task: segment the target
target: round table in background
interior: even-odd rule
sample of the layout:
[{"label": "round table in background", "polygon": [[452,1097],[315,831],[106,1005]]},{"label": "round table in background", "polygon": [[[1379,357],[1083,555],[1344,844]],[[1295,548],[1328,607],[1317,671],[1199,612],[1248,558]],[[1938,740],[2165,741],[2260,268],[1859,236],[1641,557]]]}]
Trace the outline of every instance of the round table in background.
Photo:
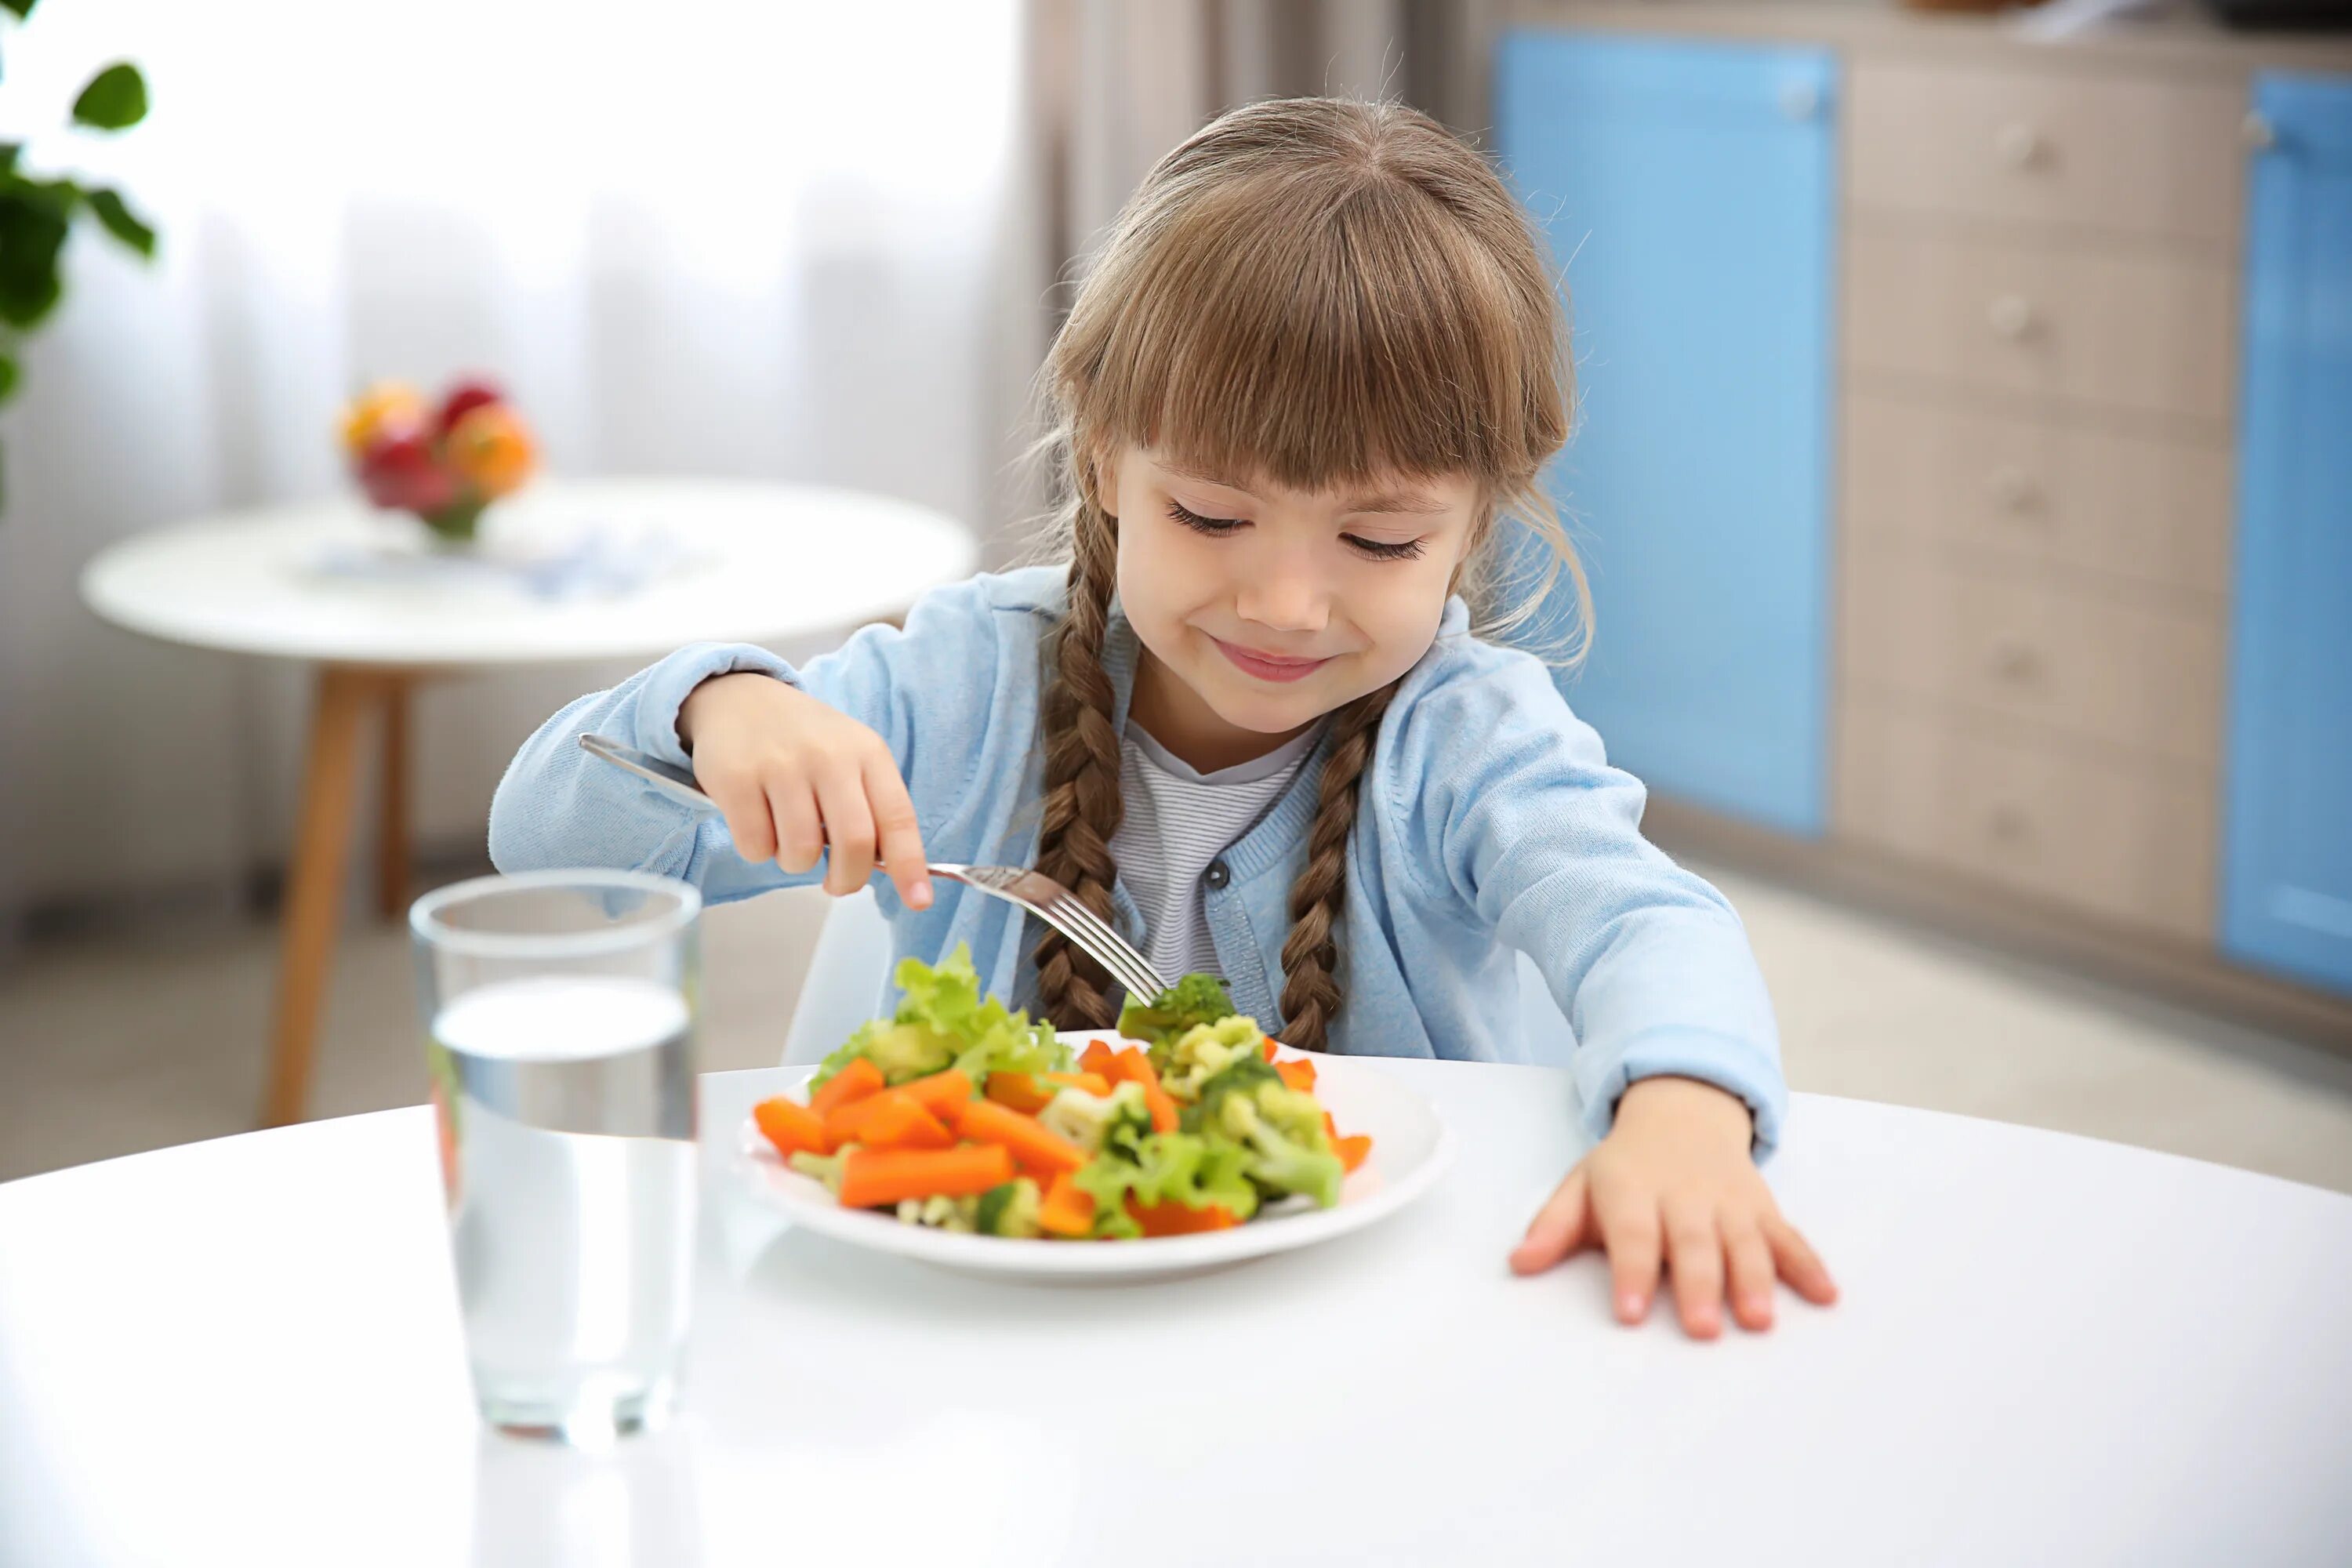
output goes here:
[{"label": "round table in background", "polygon": [[695,641],[775,642],[839,630],[902,613],[925,590],[975,570],[979,548],[971,529],[913,503],[846,491],[741,482],[644,479],[542,483],[495,509],[485,522],[485,550],[499,560],[557,548],[595,529],[618,541],[656,535],[676,555],[667,567],[630,591],[543,596],[511,574],[430,558],[420,524],[343,500],[217,517],[143,534],[105,550],[85,568],[80,589],[90,609],[119,626],[173,644],[252,657],[308,661],[318,668],[301,805],[287,886],[280,972],[263,1120],[273,1126],[303,1115],[342,888],[361,725],[373,710],[385,723],[378,886],[384,913],[396,916],[407,904],[407,729],[411,689],[424,678],[613,658],[652,658]]},{"label": "round table in background", "polygon": [[1434,1103],[1460,1142],[1453,1172],[1411,1208],[1348,1238],[1192,1279],[1123,1288],[1030,1285],[955,1276],[790,1228],[741,1187],[731,1151],[748,1107],[807,1069],[715,1074],[702,1081],[703,1224],[682,1413],[671,1429],[599,1453],[520,1443],[484,1432],[470,1402],[430,1111],[416,1108],[194,1144],[0,1184],[0,1562],[66,1568],[146,1563],[761,1566],[800,1562],[1034,1568],[1070,1565],[1703,1563],[1863,1565],[2338,1564],[2352,1533],[2352,1198],[2210,1164],[2029,1129],[1800,1093],[1768,1179],[1839,1276],[1842,1303],[1814,1310],[1783,1291],[1775,1330],[1694,1343],[1660,1310],[1638,1331],[1612,1322],[1604,1267],[1591,1256],[1534,1280],[1508,1276],[1505,1252],[1580,1148],[1570,1076],[1555,1069],[1402,1060],[1382,1066]]}]

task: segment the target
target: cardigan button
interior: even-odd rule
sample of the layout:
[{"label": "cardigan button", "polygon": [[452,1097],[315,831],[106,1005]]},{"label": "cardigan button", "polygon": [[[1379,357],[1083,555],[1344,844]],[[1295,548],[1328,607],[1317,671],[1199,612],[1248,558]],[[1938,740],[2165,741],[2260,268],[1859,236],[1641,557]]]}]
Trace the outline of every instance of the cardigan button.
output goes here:
[{"label": "cardigan button", "polygon": [[1223,859],[1216,859],[1209,865],[1203,876],[1204,884],[1212,890],[1221,890],[1227,886],[1231,879],[1230,869]]}]

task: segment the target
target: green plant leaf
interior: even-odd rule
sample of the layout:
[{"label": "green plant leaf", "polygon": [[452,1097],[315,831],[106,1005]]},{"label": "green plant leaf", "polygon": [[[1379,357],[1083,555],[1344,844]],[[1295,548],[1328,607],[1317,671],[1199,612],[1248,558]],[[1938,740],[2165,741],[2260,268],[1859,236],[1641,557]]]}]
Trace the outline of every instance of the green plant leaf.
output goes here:
[{"label": "green plant leaf", "polygon": [[[21,144],[13,142],[0,142],[0,174],[11,174],[15,171],[21,150]],[[0,0],[0,4],[5,4],[5,0]]]},{"label": "green plant leaf", "polygon": [[55,306],[61,291],[57,260],[68,232],[67,216],[46,193],[26,196],[12,192],[0,195],[0,321],[22,331],[37,325]]},{"label": "green plant leaf", "polygon": [[37,4],[37,0],[0,0],[0,9],[5,9],[14,14],[20,19],[26,17]]},{"label": "green plant leaf", "polygon": [[105,68],[89,81],[73,105],[72,117],[77,123],[108,131],[123,130],[140,121],[148,110],[146,85],[137,68],[127,62],[119,62]]},{"label": "green plant leaf", "polygon": [[0,351],[0,404],[5,404],[14,394],[19,382],[19,368],[13,354],[5,351]]},{"label": "green plant leaf", "polygon": [[154,229],[131,212],[118,193],[109,187],[86,191],[87,203],[101,226],[121,244],[146,258],[152,258],[157,238]]}]

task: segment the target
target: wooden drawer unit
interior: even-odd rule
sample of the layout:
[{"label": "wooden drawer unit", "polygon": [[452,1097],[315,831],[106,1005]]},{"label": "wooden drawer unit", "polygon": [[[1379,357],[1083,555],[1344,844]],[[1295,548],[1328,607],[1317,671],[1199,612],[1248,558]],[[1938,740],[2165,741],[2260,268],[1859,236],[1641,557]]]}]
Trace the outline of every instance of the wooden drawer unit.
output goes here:
[{"label": "wooden drawer unit", "polygon": [[1842,593],[1846,639],[1841,660],[1846,688],[1974,709],[2210,773],[2216,759],[2224,638],[2219,615],[2083,593],[2021,571],[1977,567],[1931,545],[1850,540]]},{"label": "wooden drawer unit", "polygon": [[1848,117],[1850,202],[1860,210],[2027,224],[2132,238],[2166,239],[2232,249],[2238,220],[2245,92],[2239,83],[2158,75],[2052,74],[2027,68],[2001,68],[1864,57],[1851,70]]},{"label": "wooden drawer unit", "polygon": [[2229,449],[2222,442],[2155,438],[1970,409],[1937,400],[1854,393],[1848,397],[1843,450],[1844,527],[1857,537],[1913,536],[2036,566],[2113,578],[2220,600],[2228,588],[2231,499]]},{"label": "wooden drawer unit", "polygon": [[1958,875],[2113,921],[2200,942],[2211,936],[2216,837],[2213,784],[2209,774],[2166,765],[2084,755],[2001,722],[1938,713],[1850,692],[1842,710],[1836,773],[1836,813],[1842,837]]},{"label": "wooden drawer unit", "polygon": [[2083,406],[2195,419],[2224,428],[2234,395],[2234,273],[2222,259],[2197,254],[1965,235],[1865,221],[1857,216],[1850,231],[1845,357],[1853,370],[1950,384],[2004,400],[2021,395]]}]

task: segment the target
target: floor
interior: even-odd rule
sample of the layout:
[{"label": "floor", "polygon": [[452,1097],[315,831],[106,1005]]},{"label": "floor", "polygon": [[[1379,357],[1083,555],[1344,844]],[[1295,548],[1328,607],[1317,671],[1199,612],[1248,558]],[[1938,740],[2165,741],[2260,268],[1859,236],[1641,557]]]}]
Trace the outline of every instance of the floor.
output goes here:
[{"label": "floor", "polygon": [[[1740,876],[1714,874],[1745,915],[1780,1013],[1788,1074],[1794,1089],[1944,1110],[2117,1140],[2352,1192],[2352,1062],[1986,953]],[[258,1094],[276,945],[268,929],[246,927],[214,933],[89,942],[39,950],[0,977],[0,1179],[248,1129]],[[419,1101],[425,1094],[405,934],[397,925],[362,922],[346,931],[326,1021],[315,1110],[335,1116]],[[705,1066],[713,1070],[775,1062],[824,903],[820,894],[786,894],[710,911],[707,917]]]}]

